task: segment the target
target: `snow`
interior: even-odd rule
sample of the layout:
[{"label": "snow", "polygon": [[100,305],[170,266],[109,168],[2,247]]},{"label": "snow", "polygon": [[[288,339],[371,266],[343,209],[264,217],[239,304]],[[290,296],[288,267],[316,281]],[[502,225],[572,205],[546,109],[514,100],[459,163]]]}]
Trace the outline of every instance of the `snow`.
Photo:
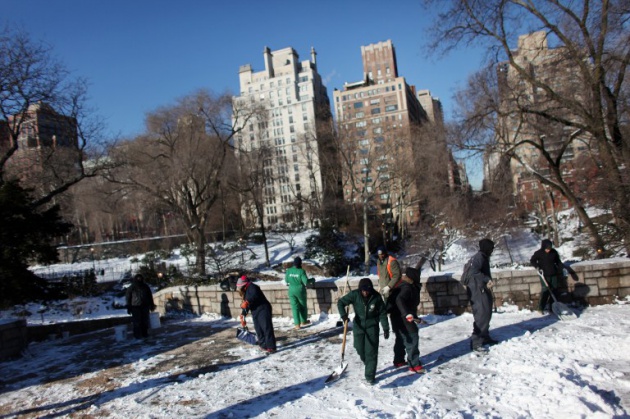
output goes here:
[{"label": "snow", "polygon": [[[238,323],[233,319],[221,319],[215,315],[169,320],[178,329],[157,329],[149,342],[115,342],[114,333],[86,335],[31,344],[22,359],[0,363],[4,377],[21,377],[3,382],[0,409],[1,417],[17,417],[29,413],[49,417],[80,415],[129,418],[201,417],[222,418],[262,417],[296,418],[373,417],[404,418],[460,418],[483,417],[522,418],[606,418],[630,416],[630,303],[621,300],[618,304],[586,308],[575,321],[562,322],[554,317],[506,306],[493,315],[490,334],[501,342],[484,354],[470,353],[468,339],[472,326],[472,316],[424,316],[429,325],[420,329],[421,360],[429,372],[423,375],[410,374],[405,368],[393,370],[393,338],[380,340],[376,385],[370,386],[363,381],[363,366],[353,347],[353,337],[349,332],[344,358],[350,365],[337,382],[327,385],[323,382],[341,362],[341,328],[334,328],[339,316],[313,315],[311,327],[295,333],[289,318],[273,319],[279,341],[277,353],[264,357],[257,348],[235,339],[233,332]],[[116,346],[113,363],[103,366],[93,357],[90,347]],[[194,355],[202,359],[196,368],[187,368],[185,361]],[[184,331],[198,333],[194,338],[186,336]]]},{"label": "snow", "polygon": [[[273,318],[279,352],[265,357],[257,348],[235,339],[237,319],[224,319],[213,313],[192,317],[167,317],[146,342],[129,339],[118,342],[113,329],[30,344],[21,359],[0,362],[0,417],[224,418],[265,417],[292,418],[566,418],[630,418],[630,298],[610,305],[585,308],[572,322],[506,305],[493,315],[490,333],[499,342],[486,354],[470,353],[468,339],[472,329],[472,315],[422,317],[430,325],[420,328],[421,360],[429,373],[420,376],[392,367],[394,338],[380,339],[377,381],[372,387],[363,380],[363,365],[353,347],[353,336],[349,332],[344,359],[350,364],[339,380],[329,385],[324,382],[341,361],[342,328],[335,327],[339,316],[316,312],[311,316],[312,326],[295,332],[290,318]],[[32,325],[115,316],[126,316],[120,291],[97,298],[81,298],[50,303],[33,303],[0,312],[0,323],[20,314]],[[522,269],[533,253],[540,247],[540,237],[522,228],[493,239],[497,246],[491,260],[495,269]],[[32,268],[35,272],[69,272],[97,267],[99,282],[119,281],[126,271],[138,269],[139,256]],[[476,240],[460,239],[447,249],[442,272],[459,274],[466,260],[478,249]],[[305,240],[313,231],[297,234],[293,252],[279,236],[270,236],[269,251],[272,266],[303,255]],[[282,273],[264,267],[264,248],[250,242],[239,267],[277,276],[280,282]],[[563,260],[570,260],[581,241],[577,235],[557,248]],[[562,215],[563,229],[568,235],[578,222],[569,214]],[[187,262],[177,251],[166,262],[187,270]],[[425,266],[422,276],[438,275]],[[587,263],[611,263],[611,259]],[[334,280],[321,276],[316,281]],[[320,259],[305,262],[320,264]]]}]

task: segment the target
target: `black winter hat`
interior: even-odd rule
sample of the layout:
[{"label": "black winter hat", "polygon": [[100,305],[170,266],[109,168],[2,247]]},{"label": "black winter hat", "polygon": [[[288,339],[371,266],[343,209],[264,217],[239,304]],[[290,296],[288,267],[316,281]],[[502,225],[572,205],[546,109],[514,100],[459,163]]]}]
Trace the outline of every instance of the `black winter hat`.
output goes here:
[{"label": "black winter hat", "polygon": [[417,284],[420,282],[420,272],[419,270],[414,268],[408,267],[404,272],[406,276],[413,280],[414,283]]},{"label": "black winter hat", "polygon": [[300,257],[296,257],[293,262],[294,266],[298,268],[300,268],[302,264],[302,259]]},{"label": "black winter hat", "polygon": [[479,241],[479,248],[481,252],[487,256],[491,255],[495,246],[493,241],[487,238],[485,238]]},{"label": "black winter hat", "polygon": [[368,278],[362,278],[359,283],[359,290],[364,291],[373,291],[373,286],[372,281]]},{"label": "black winter hat", "polygon": [[553,246],[552,241],[548,239],[543,239],[541,243],[541,249],[551,249]]}]

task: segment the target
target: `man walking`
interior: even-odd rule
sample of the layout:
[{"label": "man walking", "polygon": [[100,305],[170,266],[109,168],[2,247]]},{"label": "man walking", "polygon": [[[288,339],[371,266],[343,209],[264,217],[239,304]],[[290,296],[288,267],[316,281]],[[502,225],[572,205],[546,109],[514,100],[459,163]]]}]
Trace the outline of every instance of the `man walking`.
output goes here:
[{"label": "man walking", "polygon": [[[420,270],[408,267],[405,271],[402,277],[402,281],[391,296],[393,300],[391,306],[391,324],[395,335],[394,352],[394,367],[397,368],[409,365],[409,372],[420,374],[425,372],[420,361],[419,340],[419,330],[416,322],[418,319],[417,314],[417,310],[420,300]],[[407,357],[405,362],[405,353]]]},{"label": "man walking", "polygon": [[350,292],[338,300],[338,309],[340,317],[344,322],[348,322],[348,313],[345,307],[352,305],[354,309],[355,315],[353,322],[353,327],[354,347],[359,355],[361,360],[365,364],[364,375],[366,380],[369,385],[374,384],[378,358],[379,338],[379,322],[384,331],[384,338],[389,339],[389,326],[384,302],[379,293],[374,290],[372,282],[369,278],[362,278],[359,283],[359,288]]},{"label": "man walking", "polygon": [[133,330],[134,339],[148,338],[148,331],[150,323],[150,311],[154,311],[156,307],[154,303],[152,293],[150,287],[144,281],[142,274],[137,274],[133,279],[131,284],[126,292],[127,313],[132,316]]},{"label": "man walking", "polygon": [[488,351],[484,345],[493,345],[499,342],[490,337],[489,332],[489,328],[492,315],[493,298],[491,290],[493,284],[490,269],[490,257],[494,249],[494,242],[489,239],[485,238],[479,241],[479,250],[473,257],[470,269],[470,280],[468,284],[468,295],[471,303],[474,321],[473,324],[473,332],[471,338],[471,349],[477,351]]}]

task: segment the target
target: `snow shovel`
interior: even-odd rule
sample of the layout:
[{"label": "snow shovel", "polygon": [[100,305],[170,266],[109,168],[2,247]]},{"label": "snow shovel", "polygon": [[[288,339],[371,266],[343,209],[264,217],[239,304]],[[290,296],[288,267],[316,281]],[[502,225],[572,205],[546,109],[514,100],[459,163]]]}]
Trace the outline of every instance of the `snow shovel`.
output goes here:
[{"label": "snow shovel", "polygon": [[257,334],[253,333],[248,330],[247,326],[242,326],[244,327],[238,327],[236,333],[236,338],[244,342],[252,345],[256,345],[257,339]]},{"label": "snow shovel", "polygon": [[538,274],[544,283],[547,287],[551,295],[554,302],[552,304],[552,311],[560,320],[564,321],[573,320],[577,318],[576,314],[565,304],[557,300],[555,296],[541,271],[537,270]]},{"label": "snow shovel", "polygon": [[344,323],[344,329],[342,345],[341,352],[341,363],[325,381],[326,384],[333,382],[339,379],[347,367],[348,363],[344,361],[344,356],[347,330],[348,326],[348,319]]}]

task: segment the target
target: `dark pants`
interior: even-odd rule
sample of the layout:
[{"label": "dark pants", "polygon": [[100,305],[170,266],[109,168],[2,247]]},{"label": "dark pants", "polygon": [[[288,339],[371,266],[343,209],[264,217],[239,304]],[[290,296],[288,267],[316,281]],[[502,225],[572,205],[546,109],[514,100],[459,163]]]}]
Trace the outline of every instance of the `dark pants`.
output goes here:
[{"label": "dark pants", "polygon": [[409,326],[398,327],[394,328],[395,337],[394,350],[394,364],[400,364],[405,362],[405,353],[407,356],[407,361],[410,367],[414,367],[420,365],[419,337],[418,328],[415,324],[409,324],[415,330],[410,330]]},{"label": "dark pants", "polygon": [[264,349],[276,350],[276,341],[275,334],[273,329],[271,305],[265,305],[258,308],[252,312],[252,316],[256,333],[258,338],[258,344]]},{"label": "dark pants", "polygon": [[361,330],[353,329],[354,343],[355,348],[365,366],[364,373],[366,380],[374,382],[378,360],[379,332],[378,326],[375,331],[368,330],[368,333]]},{"label": "dark pants", "polygon": [[551,294],[553,292],[555,297],[556,293],[558,284],[558,277],[556,276],[544,277],[551,288],[551,289],[547,288],[541,278],[541,292],[538,307],[539,310],[545,310],[547,306],[550,302],[553,302]]},{"label": "dark pants", "polygon": [[492,315],[492,296],[490,291],[484,288],[478,289],[473,287],[468,289],[471,303],[474,322],[473,323],[473,332],[471,338],[471,348],[474,349],[479,347],[488,342],[490,338],[489,332],[489,328]]},{"label": "dark pants", "polygon": [[150,323],[150,310],[148,307],[138,306],[132,306],[131,311],[133,327],[133,337],[138,338],[148,337],[148,331]]}]

